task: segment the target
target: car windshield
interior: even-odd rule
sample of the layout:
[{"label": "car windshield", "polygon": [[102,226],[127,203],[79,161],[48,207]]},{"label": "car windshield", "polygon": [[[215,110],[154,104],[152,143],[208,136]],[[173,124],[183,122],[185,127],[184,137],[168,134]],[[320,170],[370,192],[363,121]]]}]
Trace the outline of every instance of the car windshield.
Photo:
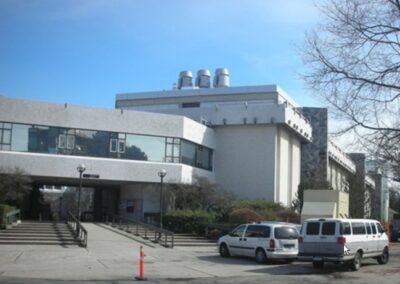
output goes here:
[{"label": "car windshield", "polygon": [[274,231],[275,238],[278,239],[297,239],[298,237],[298,233],[295,227],[288,227],[282,226],[284,227],[276,227]]}]

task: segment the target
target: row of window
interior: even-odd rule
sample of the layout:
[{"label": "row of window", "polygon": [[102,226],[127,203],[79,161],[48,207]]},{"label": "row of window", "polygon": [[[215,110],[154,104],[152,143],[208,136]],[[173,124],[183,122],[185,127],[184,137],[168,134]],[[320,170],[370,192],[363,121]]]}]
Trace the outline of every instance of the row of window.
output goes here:
[{"label": "row of window", "polygon": [[340,229],[340,235],[368,235],[385,232],[380,223],[374,222],[354,222],[350,223],[346,222],[339,223],[335,222],[323,222],[321,227],[320,222],[308,222],[306,230],[307,235],[318,235],[321,228],[321,235],[335,235],[336,224],[340,224],[339,231]]},{"label": "row of window", "polygon": [[206,147],[178,138],[141,135],[132,134],[67,128],[0,122],[0,150],[70,155],[123,159],[153,161],[160,162],[181,163],[209,170],[212,170],[212,150]]}]

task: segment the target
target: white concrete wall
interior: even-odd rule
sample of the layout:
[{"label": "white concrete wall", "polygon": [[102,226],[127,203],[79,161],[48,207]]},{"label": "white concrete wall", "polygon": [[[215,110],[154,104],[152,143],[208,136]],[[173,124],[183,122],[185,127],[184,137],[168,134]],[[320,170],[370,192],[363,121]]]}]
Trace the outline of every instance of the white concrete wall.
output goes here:
[{"label": "white concrete wall", "polygon": [[221,184],[224,189],[233,192],[238,198],[265,198],[270,200],[274,200],[275,180],[275,141],[277,133],[277,129],[276,125],[247,125],[245,126],[234,126],[216,127],[217,147],[215,154],[215,170],[217,183]]}]

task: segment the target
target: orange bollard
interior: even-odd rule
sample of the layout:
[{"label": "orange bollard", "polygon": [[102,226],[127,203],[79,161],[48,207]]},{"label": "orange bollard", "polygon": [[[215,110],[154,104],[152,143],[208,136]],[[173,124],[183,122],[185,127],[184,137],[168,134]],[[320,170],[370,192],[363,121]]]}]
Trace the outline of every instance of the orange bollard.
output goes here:
[{"label": "orange bollard", "polygon": [[143,246],[140,246],[139,263],[139,276],[136,276],[135,279],[138,280],[147,280],[144,276],[144,259],[145,255],[144,253]]}]

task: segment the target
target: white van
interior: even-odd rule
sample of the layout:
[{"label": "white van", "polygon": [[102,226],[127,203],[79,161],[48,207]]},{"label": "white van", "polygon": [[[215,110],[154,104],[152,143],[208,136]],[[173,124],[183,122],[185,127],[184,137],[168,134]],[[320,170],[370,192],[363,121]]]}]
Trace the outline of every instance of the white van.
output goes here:
[{"label": "white van", "polygon": [[361,219],[341,219],[328,218],[324,219],[309,219],[305,221],[302,226],[299,238],[299,251],[298,260],[307,261],[313,262],[314,268],[322,268],[325,262],[343,262],[348,265],[354,271],[359,269],[363,258],[376,258],[379,264],[386,264],[389,259],[389,245],[388,238],[381,224],[377,220]]},{"label": "white van", "polygon": [[243,224],[239,226],[230,233],[221,237],[218,241],[218,246],[221,257],[227,257],[233,255],[255,257],[257,262],[262,263],[272,259],[279,259],[291,262],[297,258],[298,248],[298,232],[295,224],[280,222],[257,222],[259,223]]}]

